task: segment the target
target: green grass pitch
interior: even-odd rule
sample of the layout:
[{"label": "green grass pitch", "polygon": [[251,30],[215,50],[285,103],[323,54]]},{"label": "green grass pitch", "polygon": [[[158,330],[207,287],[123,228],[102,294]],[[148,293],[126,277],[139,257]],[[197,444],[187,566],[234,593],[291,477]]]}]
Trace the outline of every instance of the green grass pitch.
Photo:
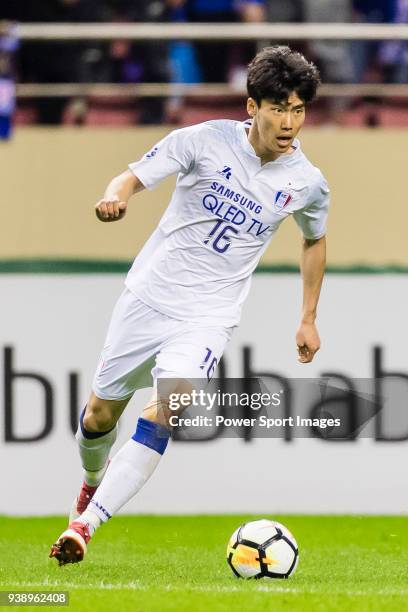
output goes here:
[{"label": "green grass pitch", "polygon": [[94,612],[99,610],[160,612],[171,611],[211,612],[216,611],[333,611],[408,611],[408,517],[290,516],[264,517],[279,520],[293,532],[299,544],[300,560],[296,574],[287,580],[243,580],[235,578],[226,562],[225,555],[227,542],[233,530],[243,522],[261,517],[229,515],[215,516],[129,516],[116,517],[96,533],[84,562],[59,568],[55,561],[47,558],[49,547],[66,525],[64,518],[0,518],[0,588],[20,590],[67,590],[70,594],[70,604],[68,610]]}]

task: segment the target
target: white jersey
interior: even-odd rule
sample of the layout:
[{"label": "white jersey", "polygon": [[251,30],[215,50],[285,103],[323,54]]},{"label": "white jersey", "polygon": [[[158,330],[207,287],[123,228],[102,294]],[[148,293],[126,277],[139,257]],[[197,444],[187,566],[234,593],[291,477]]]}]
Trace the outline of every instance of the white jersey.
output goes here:
[{"label": "white jersey", "polygon": [[317,239],[325,234],[329,200],[327,183],[319,170],[312,165],[301,151],[299,141],[294,141],[295,151],[263,165],[248,140],[247,130],[251,123],[228,120],[216,120],[173,131],[139,161],[128,166],[147,189],[153,189],[163,178],[178,172],[177,183],[170,202],[158,226],[135,260],[127,276],[126,285],[139,299],[156,310],[177,319],[212,325],[234,326],[239,322],[242,305],[249,291],[252,274],[273,236],[284,219],[293,215],[306,238]]}]

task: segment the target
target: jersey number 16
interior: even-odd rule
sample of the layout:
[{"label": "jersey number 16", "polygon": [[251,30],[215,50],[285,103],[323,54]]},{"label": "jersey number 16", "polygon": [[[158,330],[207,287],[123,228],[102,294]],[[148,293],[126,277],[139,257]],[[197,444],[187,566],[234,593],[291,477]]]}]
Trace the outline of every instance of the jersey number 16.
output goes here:
[{"label": "jersey number 16", "polygon": [[231,244],[230,237],[226,232],[231,232],[236,235],[240,232],[230,225],[221,225],[225,222],[221,219],[217,221],[205,240],[204,239],[204,244],[210,244],[215,251],[219,253],[224,253],[229,248]]}]

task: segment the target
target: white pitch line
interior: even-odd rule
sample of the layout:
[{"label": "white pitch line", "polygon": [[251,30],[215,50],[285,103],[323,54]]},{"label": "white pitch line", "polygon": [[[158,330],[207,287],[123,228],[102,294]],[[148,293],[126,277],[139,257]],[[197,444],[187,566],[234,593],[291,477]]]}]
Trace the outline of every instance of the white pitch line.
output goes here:
[{"label": "white pitch line", "polygon": [[[277,593],[322,595],[361,596],[385,596],[408,595],[408,589],[392,590],[363,591],[343,590],[336,590],[332,591],[313,589],[307,589],[287,587],[276,585],[260,585],[253,589],[259,592],[267,592],[271,594]],[[221,593],[238,592],[244,594],[254,592],[244,590],[239,586],[207,586],[203,585],[191,586],[186,587],[167,585],[161,587],[155,586],[155,590],[160,590],[178,592],[188,591]],[[143,585],[136,582],[122,583],[88,583],[85,589],[147,591],[151,589],[152,585]],[[69,582],[49,581],[42,582],[15,582],[11,583],[13,587],[26,588],[36,588],[53,587],[65,590],[70,588],[84,590],[78,583]]]}]

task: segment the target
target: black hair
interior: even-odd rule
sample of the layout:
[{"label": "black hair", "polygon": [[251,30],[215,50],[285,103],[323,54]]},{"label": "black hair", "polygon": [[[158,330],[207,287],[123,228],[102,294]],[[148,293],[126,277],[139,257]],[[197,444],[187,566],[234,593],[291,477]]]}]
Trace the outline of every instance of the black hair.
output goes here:
[{"label": "black hair", "polygon": [[263,48],[248,65],[247,84],[248,96],[254,99],[259,106],[262,99],[268,99],[278,102],[286,101],[291,93],[295,91],[303,102],[307,103],[313,100],[316,95],[317,89],[320,84],[320,75],[318,69],[312,62],[308,62],[301,53],[293,51],[287,46],[280,46],[276,45]]}]

